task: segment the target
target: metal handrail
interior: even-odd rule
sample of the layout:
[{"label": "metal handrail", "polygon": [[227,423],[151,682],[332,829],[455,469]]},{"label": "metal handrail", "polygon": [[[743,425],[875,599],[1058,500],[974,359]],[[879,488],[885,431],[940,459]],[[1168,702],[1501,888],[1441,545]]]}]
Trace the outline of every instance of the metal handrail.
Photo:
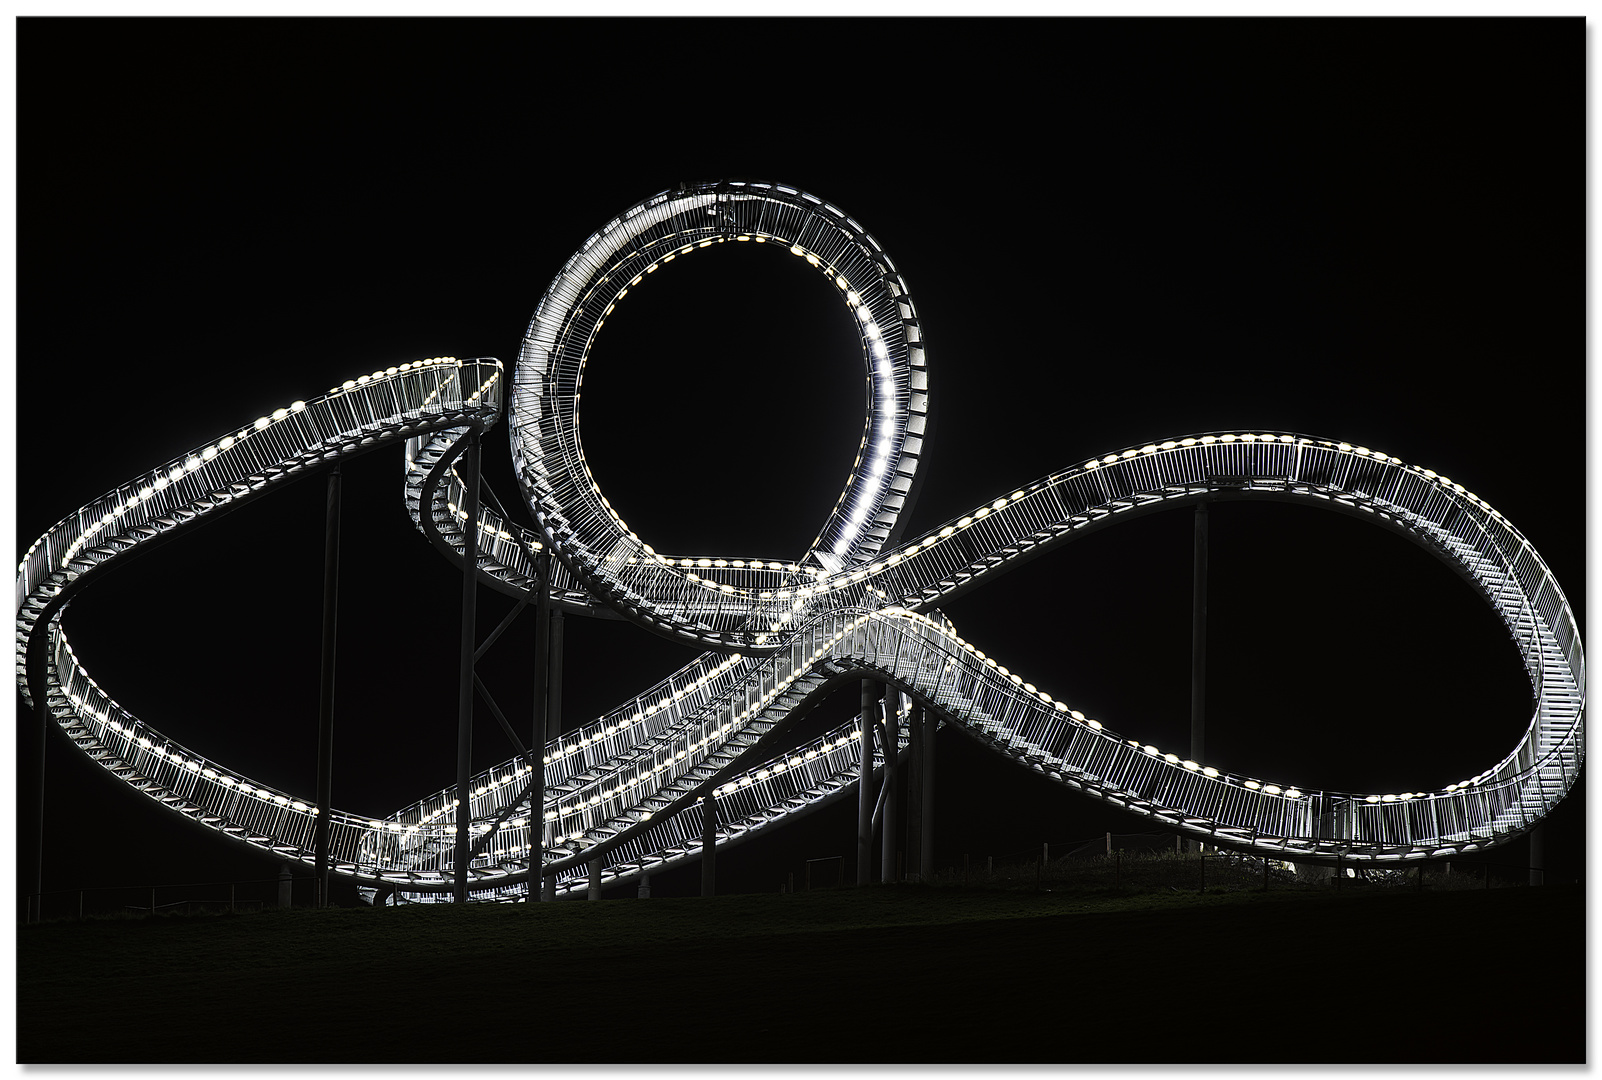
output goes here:
[{"label": "metal handrail", "polygon": [[[711,651],[597,720],[546,744],[546,803],[515,816],[527,787],[527,762],[507,761],[473,777],[464,806],[454,785],[379,819],[331,811],[335,872],[427,893],[449,887],[457,828],[482,834],[469,876],[481,891],[526,888],[531,829],[542,828],[547,873],[571,884],[586,860],[613,877],[661,859],[693,857],[701,826],[694,802],[714,788],[731,801],[727,840],[839,795],[855,780],[838,741],[793,765],[777,738],[829,686],[866,675],[889,683],[994,750],[1069,787],[1213,843],[1295,858],[1388,861],[1498,845],[1540,820],[1574,784],[1584,757],[1584,656],[1571,605],[1532,545],[1483,499],[1442,475],[1363,446],[1280,431],[1214,432],[1128,447],[1039,478],[911,540],[892,542],[921,452],[928,393],[921,329],[903,279],[871,235],[837,208],[785,184],[727,182],[662,193],[625,211],[591,237],[546,291],[526,334],[510,397],[514,462],[538,528],[524,530],[490,507],[468,524],[451,462],[462,433],[495,423],[508,399],[499,361],[434,358],[359,376],[308,402],[296,401],[101,496],[47,530],[21,560],[17,584],[19,683],[92,758],[142,792],[218,831],[292,859],[308,860],[315,815],[307,804],[221,767],[125,713],[77,663],[59,620],[71,597],[125,553],[160,542],[308,471],[389,442],[405,443],[407,510],[434,544],[459,563],[468,528],[476,529],[474,574],[516,597],[536,586],[535,553],[554,552],[557,606],[627,618],[658,632]],[[1369,520],[1411,538],[1474,584],[1508,625],[1532,684],[1536,706],[1520,740],[1500,762],[1441,791],[1371,794],[1316,791],[1234,774],[1113,733],[967,645],[935,608],[997,574],[1107,525],[1204,499],[1301,500]],[[835,283],[858,325],[872,393],[861,455],[807,553],[796,561],[659,554],[627,528],[589,477],[577,431],[577,385],[594,334],[631,287],[668,262],[718,242],[782,243]]]}]

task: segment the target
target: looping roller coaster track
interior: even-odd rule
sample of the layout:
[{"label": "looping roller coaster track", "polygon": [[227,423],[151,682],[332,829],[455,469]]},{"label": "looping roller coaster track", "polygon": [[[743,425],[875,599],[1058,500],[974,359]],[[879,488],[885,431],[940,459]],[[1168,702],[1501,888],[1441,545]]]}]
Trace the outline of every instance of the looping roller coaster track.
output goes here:
[{"label": "looping roller coaster track", "polygon": [[[810,194],[779,184],[719,181],[660,193],[607,222],[568,262],[537,305],[508,386],[499,360],[432,358],[373,372],[263,417],[108,492],[52,527],[29,548],[17,574],[17,682],[90,758],[146,796],[227,836],[311,864],[317,808],[180,746],[119,706],[78,663],[61,624],[73,596],[134,553],[349,455],[404,444],[406,504],[419,530],[460,564],[467,516],[454,458],[464,434],[508,418],[515,466],[535,530],[481,509],[475,570],[481,583],[520,598],[539,587],[536,556],[551,552],[551,602],[567,611],[623,619],[708,650],[681,670],[544,748],[543,873],[562,894],[587,888],[592,863],[612,882],[700,856],[703,792],[717,796],[717,843],[734,842],[848,792],[860,776],[856,720],[798,748],[776,749],[783,731],[842,682],[872,677],[1025,768],[1192,838],[1287,859],[1352,863],[1414,859],[1496,846],[1533,827],[1574,785],[1584,759],[1584,654],[1564,592],[1526,539],[1482,498],[1439,473],[1363,446],[1275,430],[1215,432],[1120,449],[1047,475],[910,540],[899,536],[896,517],[915,489],[929,390],[919,321],[905,283],[878,244],[848,215]],[[1503,759],[1443,790],[1376,793],[1319,791],[1218,769],[1111,731],[965,643],[937,608],[986,578],[1104,526],[1203,498],[1297,501],[1356,516],[1404,535],[1459,572],[1495,609],[1519,648],[1535,704],[1523,736]],[[775,243],[828,277],[857,322],[871,399],[858,454],[839,498],[806,553],[792,561],[662,555],[626,525],[592,479],[579,434],[582,370],[595,337],[627,294],[669,263],[720,243]],[[487,900],[526,893],[530,842],[529,763],[513,758],[474,777],[465,814],[453,785],[380,819],[332,811],[329,829],[334,872],[426,897],[452,888],[457,816],[472,833],[472,895]],[[875,762],[905,746],[881,732]]]}]

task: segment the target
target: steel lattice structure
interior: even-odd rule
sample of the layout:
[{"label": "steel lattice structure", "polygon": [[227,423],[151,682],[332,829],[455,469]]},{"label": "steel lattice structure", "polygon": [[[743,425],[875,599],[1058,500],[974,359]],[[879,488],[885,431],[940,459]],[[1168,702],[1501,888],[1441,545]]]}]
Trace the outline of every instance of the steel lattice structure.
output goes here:
[{"label": "steel lattice structure", "polygon": [[[508,388],[499,360],[436,358],[376,371],[259,419],[108,492],[52,527],[29,548],[17,575],[17,681],[92,759],[142,793],[220,833],[310,864],[316,808],[182,747],[117,705],[79,664],[60,624],[69,600],[128,555],[348,455],[404,443],[406,504],[420,531],[460,565],[467,517],[455,465],[465,434],[508,415],[516,471],[537,527],[531,531],[483,508],[476,528],[479,582],[520,598],[537,588],[536,553],[554,552],[551,601],[569,611],[620,618],[709,650],[678,672],[544,748],[543,872],[564,893],[586,888],[596,859],[606,882],[700,856],[700,792],[714,790],[722,815],[716,841],[727,844],[847,792],[860,774],[855,720],[800,748],[773,752],[773,739],[839,684],[878,679],[1031,771],[1196,839],[1288,859],[1354,863],[1418,859],[1500,845],[1534,826],[1574,785],[1584,759],[1584,652],[1569,603],[1539,555],[1503,516],[1459,482],[1370,448],[1283,431],[1213,432],[1120,449],[1045,476],[918,537],[901,539],[895,523],[916,478],[927,410],[927,379],[919,321],[905,283],[884,251],[854,219],[817,197],[782,184],[715,182],[660,193],[607,222],[568,262],[537,305]],[[1358,517],[1406,536],[1458,571],[1498,613],[1518,646],[1536,702],[1523,736],[1503,759],[1445,790],[1390,793],[1323,792],[1221,770],[1113,732],[966,644],[937,607],[1015,563],[1114,523],[1208,498],[1298,501]],[[614,512],[587,467],[578,428],[582,374],[592,342],[623,299],[668,263],[720,243],[777,243],[830,279],[858,324],[872,401],[855,463],[838,500],[807,551],[793,562],[659,554]],[[334,811],[330,825],[334,872],[371,884],[436,895],[453,881],[457,790],[453,785],[379,820]],[[465,821],[473,833],[472,890],[486,900],[525,892],[529,866],[528,762],[512,759],[474,777]]]}]

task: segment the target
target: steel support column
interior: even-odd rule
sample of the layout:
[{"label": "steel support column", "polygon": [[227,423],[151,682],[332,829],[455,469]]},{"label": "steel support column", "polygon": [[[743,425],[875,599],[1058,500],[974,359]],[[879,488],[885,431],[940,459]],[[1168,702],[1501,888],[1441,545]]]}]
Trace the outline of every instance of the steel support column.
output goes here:
[{"label": "steel support column", "polygon": [[545,750],[550,738],[548,679],[550,646],[549,623],[549,582],[551,559],[549,551],[542,551],[535,561],[538,572],[535,622],[534,677],[531,744],[528,750],[532,785],[529,801],[529,860],[530,874],[528,888],[529,900],[543,899],[541,870],[544,850],[543,824],[545,801]]},{"label": "steel support column", "polygon": [[882,723],[879,727],[883,737],[883,806],[880,881],[892,884],[896,879],[896,853],[898,837],[898,818],[896,801],[899,796],[898,767],[900,694],[887,689]]},{"label": "steel support column", "polygon": [[932,877],[934,873],[933,854],[933,814],[934,806],[936,733],[938,728],[938,717],[932,712],[927,712],[922,704],[914,704],[912,722],[922,730],[922,765],[921,804],[918,812],[921,824],[919,860],[925,877]]},{"label": "steel support column", "polygon": [[872,679],[863,679],[861,685],[859,729],[859,805],[857,847],[857,872],[856,883],[860,886],[870,882],[872,868],[872,823],[875,800],[872,788],[874,727],[876,723],[876,706],[879,685]]},{"label": "steel support column", "polygon": [[[549,643],[546,651],[547,661],[546,693],[547,740],[554,740],[560,736],[562,724],[562,687],[564,615],[561,609],[550,606],[549,617]],[[547,581],[545,588],[546,601],[549,605],[549,586]]]},{"label": "steel support column", "polygon": [[909,713],[907,728],[909,740],[906,804],[908,813],[906,846],[908,879],[915,881],[925,880],[927,872],[922,856],[924,823],[923,813],[924,755],[923,751],[924,735],[921,705],[913,704]]},{"label": "steel support column", "polygon": [[1204,501],[1197,504],[1195,513],[1193,541],[1193,585],[1192,654],[1190,759],[1201,763],[1204,759],[1206,664],[1207,640],[1208,532],[1208,504]]},{"label": "steel support column", "polygon": [[48,735],[52,720],[46,699],[44,679],[30,679],[35,717],[35,778],[37,798],[36,806],[37,814],[32,890],[27,909],[28,922],[39,922],[42,918],[43,868],[45,846],[46,798],[46,766]]},{"label": "steel support column", "polygon": [[472,711],[475,689],[473,675],[476,629],[476,605],[479,501],[480,432],[475,426],[466,437],[458,473],[464,485],[463,511],[466,516],[463,532],[463,581],[458,710],[457,765],[457,803],[454,814],[455,838],[453,901],[465,904],[468,898],[468,873],[470,860]]},{"label": "steel support column", "polygon": [[[1208,502],[1202,501],[1196,506],[1193,539],[1193,596],[1190,760],[1200,763],[1205,762],[1205,708],[1207,629],[1208,543]],[[1188,843],[1191,851],[1200,851],[1199,843],[1193,840]]]},{"label": "steel support column", "polygon": [[333,718],[337,624],[341,496],[342,474],[340,465],[336,462],[327,482],[325,526],[325,564],[323,598],[321,675],[316,795],[318,816],[314,826],[315,884],[314,905],[325,908],[329,902],[329,846],[333,741]]},{"label": "steel support column", "polygon": [[714,796],[710,792],[702,799],[701,876],[701,896],[710,897],[715,895],[715,869],[717,810]]}]

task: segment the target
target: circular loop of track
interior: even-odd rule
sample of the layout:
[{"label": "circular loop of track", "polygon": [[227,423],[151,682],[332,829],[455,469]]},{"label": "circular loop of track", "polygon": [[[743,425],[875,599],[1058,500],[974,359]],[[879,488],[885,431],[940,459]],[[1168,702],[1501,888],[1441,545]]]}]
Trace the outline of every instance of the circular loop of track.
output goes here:
[{"label": "circular loop of track", "polygon": [[[624,211],[591,236],[547,289],[524,336],[515,373],[509,425],[517,473],[535,519],[571,573],[619,610],[650,627],[721,648],[756,648],[762,619],[740,604],[701,607],[653,602],[704,577],[697,569],[736,569],[755,592],[789,587],[873,557],[893,535],[917,468],[927,410],[927,376],[918,320],[904,280],[875,240],[841,209],[794,187],[764,182],[724,181],[665,191]],[[671,262],[723,243],[777,244],[815,268],[834,285],[859,331],[871,398],[859,452],[838,500],[806,553],[791,560],[732,561],[705,557],[693,560],[658,552],[621,520],[594,480],[581,448],[578,406],[585,363],[596,336],[627,294]]]},{"label": "circular loop of track", "polygon": [[[17,577],[18,685],[94,760],[150,798],[228,836],[308,861],[316,809],[196,755],[125,712],[78,664],[59,623],[71,596],[125,558],[346,455],[405,440],[408,509],[440,548],[459,559],[467,528],[479,529],[477,573],[520,597],[536,586],[531,559],[542,539],[552,540],[571,576],[558,574],[566,604],[594,613],[604,604],[657,631],[717,649],[545,748],[552,779],[543,810],[546,869],[577,889],[581,859],[603,860],[608,881],[692,855],[702,796],[717,797],[733,838],[844,793],[860,774],[856,733],[838,728],[802,751],[769,752],[763,742],[835,682],[865,674],[896,687],[1023,766],[1178,831],[1231,847],[1327,862],[1416,858],[1501,844],[1537,823],[1575,784],[1584,758],[1585,661],[1577,624],[1561,588],[1531,544],[1482,498],[1448,477],[1366,447],[1279,431],[1209,433],[1124,448],[1041,478],[908,541],[894,532],[920,453],[928,398],[921,333],[903,281],[873,239],[836,208],[792,187],[728,182],[688,187],[643,201],[595,234],[547,291],[525,338],[514,390],[514,455],[542,537],[485,511],[471,524],[452,497],[451,446],[466,429],[495,423],[503,384],[498,361],[434,358],[363,375],[309,402],[295,402],[99,497],[53,527],[28,550]],[[1313,791],[1228,772],[1118,735],[968,646],[934,608],[994,574],[1101,527],[1204,498],[1290,499],[1339,510],[1402,532],[1451,565],[1479,590],[1510,629],[1531,679],[1536,708],[1520,742],[1497,764],[1440,790],[1377,794]],[[782,243],[831,278],[858,320],[873,393],[860,458],[811,549],[792,564],[656,554],[612,513],[585,466],[577,429],[578,389],[590,342],[625,294],[669,261],[724,242]],[[513,815],[527,800],[527,762],[517,758],[480,774],[467,794],[449,788],[381,820],[330,814],[337,873],[439,892],[451,874],[439,854],[461,820],[482,837],[469,873],[478,888],[503,891],[526,879],[533,821]]]}]

